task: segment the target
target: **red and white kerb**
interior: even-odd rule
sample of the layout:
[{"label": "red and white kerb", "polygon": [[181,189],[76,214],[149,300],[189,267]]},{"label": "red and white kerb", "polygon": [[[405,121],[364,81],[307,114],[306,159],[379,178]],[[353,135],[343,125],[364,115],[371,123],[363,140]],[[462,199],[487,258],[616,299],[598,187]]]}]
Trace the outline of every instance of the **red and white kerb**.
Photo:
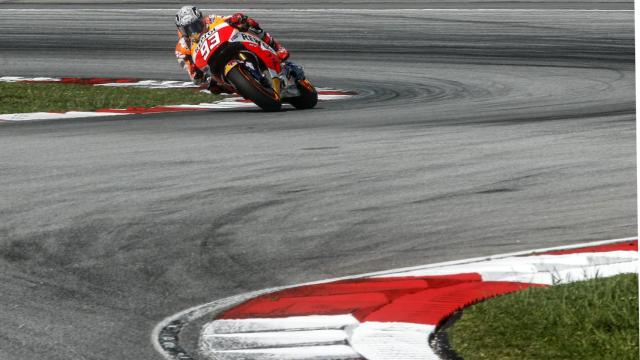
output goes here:
[{"label": "red and white kerb", "polygon": [[441,322],[458,310],[485,299],[533,287],[544,287],[557,284],[638,271],[638,241],[633,240],[619,243],[543,253],[526,256],[514,256],[468,263],[434,267],[427,266],[379,273],[373,276],[295,287],[259,296],[224,311],[204,327],[200,339],[200,346],[203,353],[215,359],[432,359],[439,359],[428,344],[429,337]]}]

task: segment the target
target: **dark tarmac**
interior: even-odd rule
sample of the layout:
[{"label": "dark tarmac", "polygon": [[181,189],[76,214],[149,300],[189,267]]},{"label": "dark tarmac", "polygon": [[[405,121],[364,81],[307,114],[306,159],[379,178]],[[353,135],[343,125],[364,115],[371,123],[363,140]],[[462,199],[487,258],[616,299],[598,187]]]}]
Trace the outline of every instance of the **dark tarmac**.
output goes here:
[{"label": "dark tarmac", "polygon": [[[323,102],[315,110],[266,113],[249,109],[0,125],[0,360],[159,359],[149,340],[151,330],[163,317],[197,304],[252,290],[359,273],[543,247],[634,236],[637,230],[633,11],[582,11],[590,9],[630,10],[631,2],[516,2],[506,10],[501,2],[437,2],[323,2],[296,2],[292,11],[283,2],[255,1],[238,5],[286,44],[317,86],[357,90],[361,94],[351,100]],[[173,57],[175,2],[101,3],[4,2],[0,2],[0,76],[95,76],[185,80]]]}]

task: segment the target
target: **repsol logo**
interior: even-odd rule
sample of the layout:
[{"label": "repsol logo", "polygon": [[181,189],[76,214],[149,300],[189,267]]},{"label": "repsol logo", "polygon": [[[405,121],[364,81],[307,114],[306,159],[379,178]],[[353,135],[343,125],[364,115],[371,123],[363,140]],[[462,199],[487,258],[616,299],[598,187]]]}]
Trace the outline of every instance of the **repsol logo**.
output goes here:
[{"label": "repsol logo", "polygon": [[252,42],[256,44],[257,44],[261,43],[255,37],[248,35],[244,33],[241,34],[243,40]]}]

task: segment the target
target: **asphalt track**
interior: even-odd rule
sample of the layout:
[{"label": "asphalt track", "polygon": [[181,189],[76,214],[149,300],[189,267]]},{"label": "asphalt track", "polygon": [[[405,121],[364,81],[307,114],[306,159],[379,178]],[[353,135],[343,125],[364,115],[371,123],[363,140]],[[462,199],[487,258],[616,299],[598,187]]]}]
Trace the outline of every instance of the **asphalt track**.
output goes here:
[{"label": "asphalt track", "polygon": [[[296,2],[292,11],[282,1],[241,2],[242,7],[286,43],[317,85],[358,90],[361,95],[352,100],[322,103],[317,110],[271,114],[242,110],[135,116],[125,118],[0,124],[0,359],[156,359],[148,334],[159,319],[190,306],[251,290],[399,267],[513,251],[636,235],[636,192],[633,3],[610,2],[376,2],[330,3]],[[185,79],[173,61],[175,2],[104,3],[0,2],[0,76],[129,76],[160,79]]]}]

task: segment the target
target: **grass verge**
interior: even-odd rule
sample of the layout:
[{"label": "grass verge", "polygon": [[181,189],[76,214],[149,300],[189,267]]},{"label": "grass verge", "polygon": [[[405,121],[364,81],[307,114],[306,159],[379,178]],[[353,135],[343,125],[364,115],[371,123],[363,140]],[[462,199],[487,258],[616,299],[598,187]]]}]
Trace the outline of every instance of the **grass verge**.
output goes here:
[{"label": "grass verge", "polygon": [[495,360],[516,359],[520,360],[573,359],[579,360],[594,359],[637,360],[639,356],[638,307],[638,277],[635,273],[556,286],[549,288],[534,288],[488,300],[465,309],[462,318],[448,330],[449,340],[454,351],[466,360],[490,359]]},{"label": "grass verge", "polygon": [[220,96],[200,92],[194,89],[150,89],[127,87],[112,87],[72,84],[46,83],[0,83],[0,114],[38,112],[93,111],[99,109],[111,108],[150,107],[162,105],[194,104],[219,100]]}]

